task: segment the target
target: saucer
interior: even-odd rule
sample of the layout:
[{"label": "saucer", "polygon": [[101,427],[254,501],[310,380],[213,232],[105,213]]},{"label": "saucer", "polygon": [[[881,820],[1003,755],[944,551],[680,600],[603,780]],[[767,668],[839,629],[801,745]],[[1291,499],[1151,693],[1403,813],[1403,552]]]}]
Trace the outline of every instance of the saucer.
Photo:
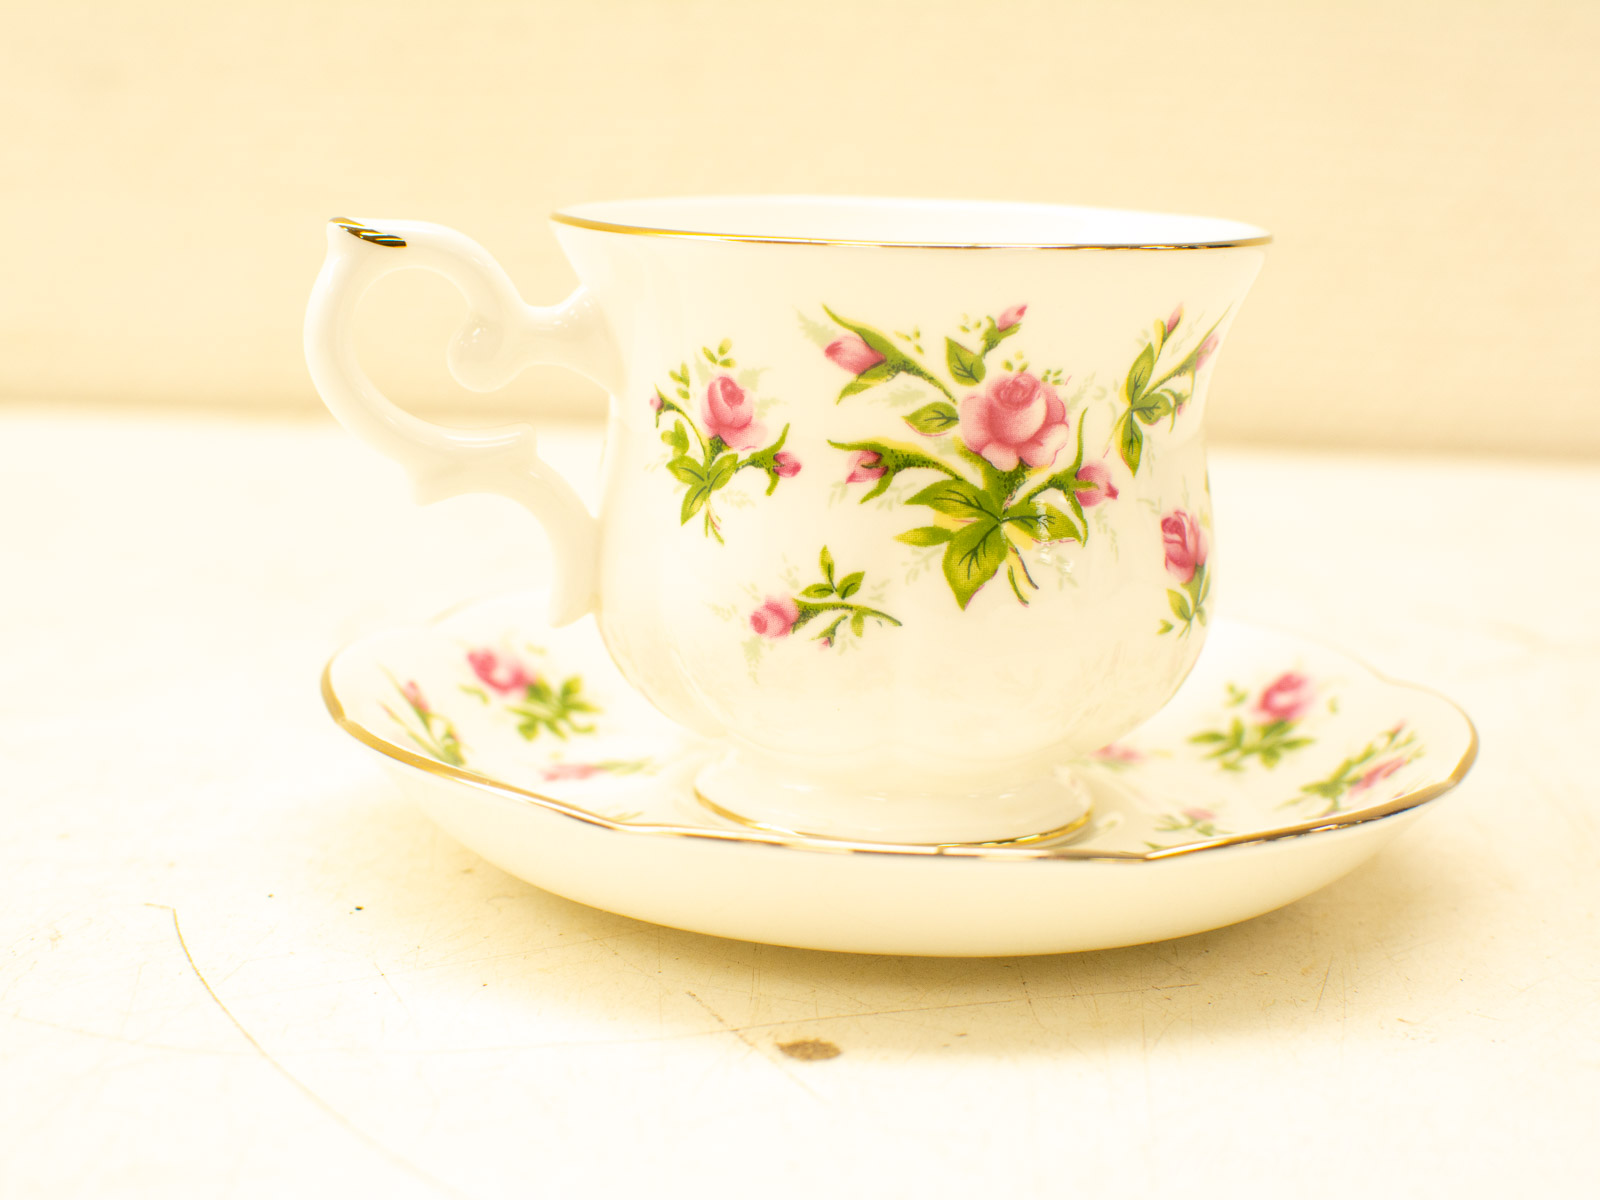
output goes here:
[{"label": "saucer", "polygon": [[718,748],[670,722],[631,689],[608,658],[591,617],[556,630],[543,623],[544,596],[528,594],[470,604],[423,627],[378,634],[341,650],[323,672],[323,699],[339,726],[379,754],[405,792],[450,835],[512,875],[570,899],[638,919],[724,937],[817,949],[889,954],[1018,955],[1099,949],[1178,937],[1247,919],[1299,899],[1360,865],[1464,777],[1476,754],[1475,729],[1457,706],[1428,690],[1386,679],[1342,652],[1292,633],[1218,621],[1194,672],[1164,710],[1122,740],[1067,766],[1092,798],[1089,822],[1058,837],[1011,845],[937,846],[831,840],[751,827],[708,809],[696,796],[691,781]]}]

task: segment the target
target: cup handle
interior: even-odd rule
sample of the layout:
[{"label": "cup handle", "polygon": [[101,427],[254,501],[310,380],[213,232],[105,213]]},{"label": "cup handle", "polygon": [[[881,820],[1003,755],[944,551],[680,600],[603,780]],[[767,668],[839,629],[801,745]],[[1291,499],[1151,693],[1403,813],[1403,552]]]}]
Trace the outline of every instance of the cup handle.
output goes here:
[{"label": "cup handle", "polygon": [[568,483],[537,455],[534,429],[523,423],[470,431],[433,424],[400,410],[379,391],[358,364],[353,337],[357,301],[376,280],[394,271],[415,268],[435,271],[457,285],[471,311],[450,347],[447,360],[454,378],[470,389],[486,392],[504,385],[530,364],[553,363],[569,367],[614,391],[617,357],[607,326],[592,297],[581,286],[559,305],[542,308],[526,304],[499,264],[478,243],[447,227],[416,221],[380,221],[374,227],[338,217],[328,227],[328,253],[309,300],[304,329],[305,352],[315,387],[342,425],[406,468],[420,504],[469,493],[500,493],[521,502],[538,518],[550,540],[556,569],[549,616],[554,626],[569,623],[597,606],[598,523]]}]

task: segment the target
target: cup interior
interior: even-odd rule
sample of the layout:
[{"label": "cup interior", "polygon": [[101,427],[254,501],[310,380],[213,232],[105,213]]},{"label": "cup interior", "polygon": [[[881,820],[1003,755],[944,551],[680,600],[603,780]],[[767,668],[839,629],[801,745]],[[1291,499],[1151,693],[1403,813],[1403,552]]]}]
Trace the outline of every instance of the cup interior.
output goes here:
[{"label": "cup interior", "polygon": [[1265,230],[1247,223],[1211,217],[1032,203],[931,199],[813,196],[707,196],[625,200],[579,204],[552,214],[555,222],[610,232],[748,241],[965,248],[977,247],[1080,248],[1197,248],[1261,244],[1271,239]]}]

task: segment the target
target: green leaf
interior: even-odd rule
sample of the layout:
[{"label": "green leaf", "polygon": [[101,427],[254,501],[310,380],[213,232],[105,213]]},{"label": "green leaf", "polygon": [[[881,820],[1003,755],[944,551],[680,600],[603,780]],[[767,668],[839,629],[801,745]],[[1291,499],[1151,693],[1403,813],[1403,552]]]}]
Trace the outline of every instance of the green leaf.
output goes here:
[{"label": "green leaf", "polygon": [[699,463],[685,455],[680,455],[670,460],[667,464],[668,470],[680,481],[693,487],[703,484],[705,480],[703,469]]},{"label": "green leaf", "polygon": [[828,548],[824,546],[821,550],[819,558],[819,565],[830,587],[834,584],[834,572],[835,562]]},{"label": "green leaf", "polygon": [[1173,630],[1174,626],[1170,621],[1163,620],[1158,628],[1158,635],[1164,634]]},{"label": "green leaf", "polygon": [[687,454],[689,446],[689,439],[683,424],[679,421],[670,432],[662,434],[662,441],[668,445],[676,455],[682,456]]},{"label": "green leaf", "polygon": [[858,591],[864,578],[864,571],[857,571],[843,578],[838,585],[838,594],[841,599],[847,599]]},{"label": "green leaf", "polygon": [[866,613],[861,610],[856,610],[851,618],[851,628],[853,633],[858,637],[864,634]]},{"label": "green leaf", "polygon": [[907,504],[925,505],[947,515],[965,518],[986,518],[992,522],[998,519],[1000,514],[991,496],[965,480],[946,479],[937,481],[921,490],[907,500]]},{"label": "green leaf", "polygon": [[938,436],[946,433],[959,424],[959,414],[954,406],[945,402],[932,402],[918,409],[903,418],[915,431],[928,436]]},{"label": "green leaf", "polygon": [[1189,738],[1189,742],[1198,744],[1223,742],[1227,740],[1226,735],[1217,731],[1209,731],[1193,735]]},{"label": "green leaf", "polygon": [[1120,456],[1131,473],[1136,475],[1142,458],[1143,434],[1129,412],[1123,415],[1119,443]]},{"label": "green leaf", "polygon": [[943,571],[960,608],[965,609],[976,592],[993,577],[1006,558],[1009,544],[998,521],[973,521],[959,529],[948,544],[943,560]]},{"label": "green leaf", "polygon": [[986,370],[982,357],[967,349],[947,336],[946,341],[946,361],[951,375],[959,384],[974,385],[981,383],[985,376]]},{"label": "green leaf", "polygon": [[1155,361],[1155,346],[1147,343],[1131,367],[1125,381],[1125,395],[1130,404],[1137,401],[1151,377]]},{"label": "green leaf", "polygon": [[950,528],[935,526],[925,526],[912,529],[898,535],[896,539],[906,544],[917,546],[930,546],[948,542],[954,537],[956,531]]},{"label": "green leaf", "polygon": [[801,593],[802,597],[808,599],[825,599],[834,595],[834,589],[826,584],[814,584],[806,587]]},{"label": "green leaf", "polygon": [[899,372],[888,361],[876,364],[847,383],[840,392],[836,402],[866,390],[875,385],[891,378]]},{"label": "green leaf", "polygon": [[705,504],[711,494],[711,490],[703,480],[688,488],[685,494],[681,509],[680,524],[686,524]]},{"label": "green leaf", "polygon": [[1170,392],[1160,390],[1140,398],[1132,407],[1132,411],[1139,421],[1147,426],[1154,424],[1174,412],[1175,398]]},{"label": "green leaf", "polygon": [[1169,606],[1176,617],[1181,621],[1187,623],[1193,619],[1193,614],[1187,597],[1181,592],[1168,590],[1167,594],[1169,601]]},{"label": "green leaf", "polygon": [[1047,503],[1035,500],[1025,500],[1007,509],[1003,519],[1021,527],[1037,542],[1083,541],[1083,534],[1074,520],[1067,514]]},{"label": "green leaf", "polygon": [[721,488],[729,481],[737,469],[738,463],[738,456],[734,453],[724,453],[712,463],[707,479],[708,488],[713,491]]},{"label": "green leaf", "polygon": [[724,357],[728,354],[731,348],[731,339],[724,339],[719,345],[717,349],[717,354]]}]

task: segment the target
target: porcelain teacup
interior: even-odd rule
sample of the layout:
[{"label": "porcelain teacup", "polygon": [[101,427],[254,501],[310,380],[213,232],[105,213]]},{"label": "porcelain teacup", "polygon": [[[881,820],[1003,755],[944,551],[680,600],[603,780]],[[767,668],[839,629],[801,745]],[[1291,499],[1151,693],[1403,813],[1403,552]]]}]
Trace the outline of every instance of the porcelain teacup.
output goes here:
[{"label": "porcelain teacup", "polygon": [[[561,305],[530,307],[488,252],[458,232],[418,221],[336,219],[306,319],[306,353],[318,391],[342,423],[411,470],[421,500],[497,491],[522,501],[545,525],[557,564],[552,619],[561,624],[593,611],[607,648],[630,683],[674,720],[721,742],[695,784],[708,806],[760,826],[860,840],[966,843],[1038,838],[1082,820],[1084,803],[1063,762],[1112,741],[1156,712],[1174,693],[1199,655],[1211,606],[1211,524],[1203,433],[1206,391],[1216,354],[1263,259],[1264,231],[1219,219],[1027,204],[791,197],[725,197],[591,203],[554,214],[554,232],[583,282]],[[358,367],[350,333],[357,299],[379,276],[411,266],[438,271],[458,285],[472,311],[449,351],[451,370],[468,387],[489,391],[532,363],[561,363],[600,383],[611,395],[603,500],[597,518],[537,456],[528,425],[468,432],[427,423],[392,406]]]}]

